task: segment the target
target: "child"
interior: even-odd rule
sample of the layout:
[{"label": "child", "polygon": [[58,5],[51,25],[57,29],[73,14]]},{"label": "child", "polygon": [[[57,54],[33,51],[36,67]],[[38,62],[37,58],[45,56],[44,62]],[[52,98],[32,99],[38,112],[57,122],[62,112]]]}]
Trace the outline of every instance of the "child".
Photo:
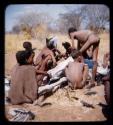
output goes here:
[{"label": "child", "polygon": [[72,89],[81,89],[85,86],[88,74],[88,67],[87,65],[83,63],[83,58],[81,54],[77,52],[79,51],[76,50],[71,53],[73,54],[71,54],[74,59],[74,62],[69,63],[69,65],[65,68],[65,72],[66,76],[69,81],[69,87],[70,85]]},{"label": "child", "polygon": [[73,50],[73,48],[72,48],[70,43],[69,42],[66,42],[62,43],[62,46],[65,48],[66,52],[64,55],[65,57],[65,59],[69,57]]},{"label": "child", "polygon": [[74,49],[74,39],[77,39],[78,41],[78,46],[79,52],[84,53],[92,44],[93,48],[93,64],[92,75],[93,79],[92,83],[93,81],[93,86],[96,84],[94,83],[97,69],[97,59],[99,46],[100,38],[93,32],[89,30],[84,30],[78,31],[74,28],[69,28],[68,33],[72,41],[72,46]]}]

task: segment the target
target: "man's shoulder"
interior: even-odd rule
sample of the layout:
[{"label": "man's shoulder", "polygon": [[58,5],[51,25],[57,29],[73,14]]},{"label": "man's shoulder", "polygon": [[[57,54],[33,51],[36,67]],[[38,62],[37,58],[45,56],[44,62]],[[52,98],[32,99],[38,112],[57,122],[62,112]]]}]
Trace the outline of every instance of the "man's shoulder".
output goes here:
[{"label": "man's shoulder", "polygon": [[94,32],[88,29],[83,29],[85,30],[80,30],[77,32],[88,32],[92,33]]},{"label": "man's shoulder", "polygon": [[32,65],[25,65],[21,66],[21,69],[26,71],[29,70],[34,70],[36,68]]}]

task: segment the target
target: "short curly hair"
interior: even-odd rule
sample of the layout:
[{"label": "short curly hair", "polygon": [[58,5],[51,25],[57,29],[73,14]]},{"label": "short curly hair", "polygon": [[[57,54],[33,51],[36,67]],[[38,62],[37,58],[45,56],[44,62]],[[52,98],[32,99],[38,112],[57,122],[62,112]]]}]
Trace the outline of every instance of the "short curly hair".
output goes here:
[{"label": "short curly hair", "polygon": [[71,48],[71,44],[69,42],[66,42],[62,43],[62,46],[67,50],[70,46]]},{"label": "short curly hair", "polygon": [[74,59],[79,58],[77,57],[82,56],[82,53],[79,51],[75,49],[74,49],[71,54],[71,55],[73,58]]},{"label": "short curly hair", "polygon": [[78,31],[77,30],[77,29],[73,27],[71,27],[68,29],[68,33],[70,36],[70,33]]},{"label": "short curly hair", "polygon": [[23,47],[27,50],[31,50],[32,48],[32,44],[30,42],[26,41],[23,43]]},{"label": "short curly hair", "polygon": [[17,51],[16,55],[16,59],[20,66],[21,65],[27,65],[27,63],[26,59],[28,59],[31,55],[31,54],[35,53],[31,50],[24,50],[20,51]]}]

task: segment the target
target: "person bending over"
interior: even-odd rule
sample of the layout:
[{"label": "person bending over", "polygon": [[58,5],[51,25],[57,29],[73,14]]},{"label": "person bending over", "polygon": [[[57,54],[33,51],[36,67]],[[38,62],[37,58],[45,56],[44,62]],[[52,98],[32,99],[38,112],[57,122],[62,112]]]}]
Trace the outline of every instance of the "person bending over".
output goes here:
[{"label": "person bending over", "polygon": [[72,43],[72,47],[75,48],[74,45],[74,41],[75,39],[78,40],[78,45],[77,50],[78,48],[79,52],[83,54],[83,53],[87,51],[87,49],[91,46],[93,46],[93,57],[92,55],[93,60],[93,64],[92,75],[93,79],[91,87],[92,86],[96,85],[95,84],[95,77],[97,69],[97,61],[98,51],[99,47],[100,39],[95,33],[89,30],[83,30],[77,31],[75,28],[71,27],[73,28],[69,28],[68,33]]}]

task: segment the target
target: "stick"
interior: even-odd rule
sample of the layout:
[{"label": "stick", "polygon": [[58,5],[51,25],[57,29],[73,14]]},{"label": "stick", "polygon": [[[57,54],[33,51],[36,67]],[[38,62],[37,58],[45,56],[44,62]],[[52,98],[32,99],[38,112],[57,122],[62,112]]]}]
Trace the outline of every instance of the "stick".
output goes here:
[{"label": "stick", "polygon": [[44,94],[53,90],[51,89],[54,89],[54,87],[60,85],[68,80],[67,79],[66,77],[62,77],[60,80],[52,84],[39,87],[38,92],[39,96],[40,94]]}]

